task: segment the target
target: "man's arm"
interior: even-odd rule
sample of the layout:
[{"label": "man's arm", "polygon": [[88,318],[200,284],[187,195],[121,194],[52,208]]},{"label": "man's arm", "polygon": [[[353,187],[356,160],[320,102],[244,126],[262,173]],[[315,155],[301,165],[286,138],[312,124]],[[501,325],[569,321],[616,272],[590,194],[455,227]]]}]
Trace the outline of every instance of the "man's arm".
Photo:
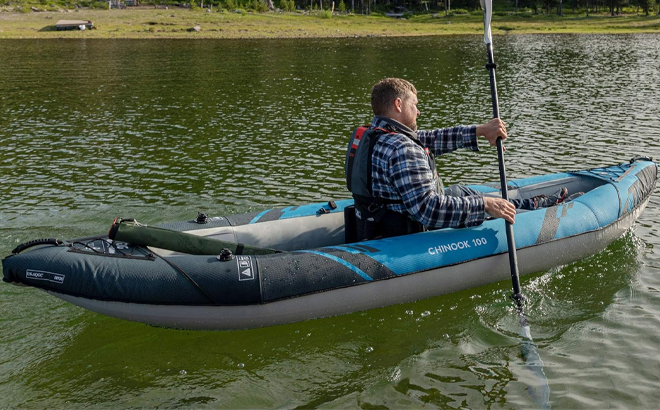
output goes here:
[{"label": "man's arm", "polygon": [[483,196],[453,197],[447,196],[437,192],[435,182],[425,154],[422,148],[411,141],[396,148],[389,160],[389,178],[397,192],[401,196],[405,208],[413,217],[428,228],[443,228],[447,227],[458,228],[480,225],[484,221],[486,204]]},{"label": "man's arm", "polygon": [[473,125],[469,126],[458,126],[432,130],[428,131],[422,130],[417,131],[418,137],[421,143],[437,156],[452,152],[461,148],[469,149],[475,151],[479,151],[477,140],[477,126]]},{"label": "man's arm", "polygon": [[496,139],[501,136],[503,140],[507,138],[506,125],[501,119],[494,118],[485,124],[465,126],[458,126],[427,131],[421,130],[417,131],[418,136],[423,145],[427,147],[436,155],[442,155],[456,150],[462,148],[479,151],[477,137],[483,136],[491,146],[496,144]]}]

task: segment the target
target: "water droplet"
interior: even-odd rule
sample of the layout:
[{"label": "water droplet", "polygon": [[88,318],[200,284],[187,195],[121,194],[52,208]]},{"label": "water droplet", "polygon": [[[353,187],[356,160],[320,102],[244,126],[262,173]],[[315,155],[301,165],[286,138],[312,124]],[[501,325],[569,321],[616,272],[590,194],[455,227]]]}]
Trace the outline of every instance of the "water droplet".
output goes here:
[{"label": "water droplet", "polygon": [[245,364],[244,366],[244,363],[240,363],[236,366],[239,368],[244,368]]},{"label": "water droplet", "polygon": [[182,375],[187,375],[187,371],[183,370],[182,369],[179,373]]},{"label": "water droplet", "polygon": [[422,317],[426,317],[430,315],[431,314],[430,311],[424,311],[421,315]]},{"label": "water droplet", "polygon": [[374,352],[372,351],[374,350],[373,347],[367,347],[366,350],[367,354],[368,353]]},{"label": "water droplet", "polygon": [[405,313],[409,315],[413,315],[414,314],[413,310],[406,310],[406,311]]}]

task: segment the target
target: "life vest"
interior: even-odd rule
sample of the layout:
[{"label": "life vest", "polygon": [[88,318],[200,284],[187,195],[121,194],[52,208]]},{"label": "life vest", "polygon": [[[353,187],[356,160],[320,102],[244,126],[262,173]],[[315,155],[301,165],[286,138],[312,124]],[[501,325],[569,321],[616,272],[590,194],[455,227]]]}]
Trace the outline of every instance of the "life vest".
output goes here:
[{"label": "life vest", "polygon": [[442,192],[442,183],[438,177],[434,155],[430,152],[428,148],[423,146],[419,140],[404,132],[393,132],[379,127],[373,128],[369,126],[360,126],[354,132],[350,140],[348,145],[345,163],[345,172],[347,188],[352,193],[355,200],[368,205],[375,204],[380,206],[388,204],[403,204],[402,199],[395,200],[378,197],[374,197],[373,193],[372,178],[372,158],[374,146],[381,137],[388,134],[402,134],[421,147],[422,147],[427,155],[427,159],[439,192]]},{"label": "life vest", "polygon": [[420,232],[426,230],[422,224],[412,219],[409,215],[387,209],[386,204],[404,204],[401,199],[388,199],[374,196],[372,184],[372,159],[374,146],[380,138],[389,134],[401,134],[405,135],[425,150],[430,167],[434,174],[434,178],[437,184],[438,180],[434,155],[416,138],[403,132],[393,132],[379,127],[361,126],[356,129],[349,141],[345,163],[345,171],[347,187],[353,195],[355,202],[354,206],[345,208],[345,224],[346,244],[363,240],[395,236]]}]

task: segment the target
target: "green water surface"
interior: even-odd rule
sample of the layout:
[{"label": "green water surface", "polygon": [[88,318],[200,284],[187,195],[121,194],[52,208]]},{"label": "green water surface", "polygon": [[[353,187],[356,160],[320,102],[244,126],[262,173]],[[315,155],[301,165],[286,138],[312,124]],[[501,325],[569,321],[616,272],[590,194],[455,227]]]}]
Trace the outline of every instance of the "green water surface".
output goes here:
[{"label": "green water surface", "polygon": [[[106,232],[115,216],[130,217],[151,224],[190,219],[200,211],[221,215],[348,197],[343,178],[343,155],[352,128],[370,121],[369,88],[383,76],[406,77],[419,88],[420,128],[484,122],[492,112],[482,36],[463,37],[252,41],[194,40],[22,40],[0,41],[0,255],[6,255],[20,242],[43,237],[71,238]],[[206,332],[161,329],[102,316],[62,302],[39,291],[0,283],[0,408],[535,408],[526,388],[529,377],[520,355],[519,322],[510,298],[510,282],[505,282],[409,304],[283,326],[246,331]],[[532,35],[495,37],[501,115],[510,129],[506,156],[509,179],[622,162],[640,153],[660,158],[660,35],[581,36]],[[633,230],[592,258],[525,278],[521,283],[530,303],[528,317],[549,384],[552,408],[654,408],[660,398],[660,270],[659,197],[655,194]],[[496,151],[483,145],[481,153],[460,152],[438,159],[438,169],[447,183],[497,181]]]}]

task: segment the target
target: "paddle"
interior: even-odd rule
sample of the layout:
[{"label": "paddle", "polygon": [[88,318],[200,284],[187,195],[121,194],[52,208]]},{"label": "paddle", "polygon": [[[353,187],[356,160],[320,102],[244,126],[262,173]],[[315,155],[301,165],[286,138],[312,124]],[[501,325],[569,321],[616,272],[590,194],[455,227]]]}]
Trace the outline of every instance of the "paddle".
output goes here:
[{"label": "paddle", "polygon": [[[521,292],[514,234],[512,224],[505,220],[506,233],[513,290],[512,297],[516,304],[519,315],[521,330],[521,335],[526,341],[521,345],[522,355],[527,367],[539,378],[532,383],[528,383],[528,391],[538,405],[542,408],[550,408],[549,401],[549,385],[543,370],[543,363],[532,340],[531,331],[524,310],[524,297]],[[490,25],[492,14],[492,0],[480,0],[484,15],[484,22],[485,40],[488,58],[488,63],[486,67],[489,71],[493,113],[493,118],[500,118],[495,71],[496,67],[493,56],[491,29]],[[498,137],[496,142],[497,148],[502,198],[508,201],[508,194],[506,176],[504,163],[502,139]]]}]

